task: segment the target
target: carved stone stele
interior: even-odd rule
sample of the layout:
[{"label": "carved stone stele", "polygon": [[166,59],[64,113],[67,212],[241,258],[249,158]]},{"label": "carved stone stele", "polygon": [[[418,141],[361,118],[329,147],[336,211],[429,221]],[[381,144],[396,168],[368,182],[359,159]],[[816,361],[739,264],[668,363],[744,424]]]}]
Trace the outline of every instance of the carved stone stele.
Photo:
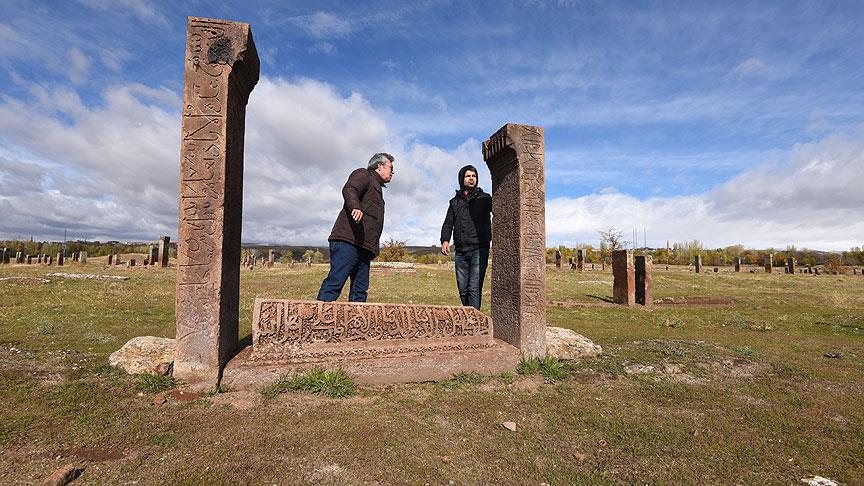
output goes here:
[{"label": "carved stone stele", "polygon": [[648,255],[639,255],[634,257],[635,277],[635,300],[637,304],[646,305],[650,306],[653,302],[653,278],[652,274],[653,260],[652,256]]},{"label": "carved stone stele", "polygon": [[259,61],[249,25],[244,23],[189,17],[187,28],[180,164],[180,202],[177,257],[175,376],[189,383],[217,383],[222,368],[236,351],[238,344],[239,269],[241,231],[245,111],[248,98],[259,78]]},{"label": "carved stone stele", "polygon": [[490,348],[494,346],[492,320],[473,307],[423,305],[308,301],[258,298],[255,302],[252,325],[253,361],[292,363],[345,359],[382,357],[428,351],[446,351]]},{"label": "carved stone stele", "polygon": [[546,354],[545,275],[545,176],[544,131],[542,127],[513,124],[507,124],[483,143],[483,155],[492,176],[493,215],[492,266],[492,298],[491,307],[495,336],[517,347],[525,357],[542,357]]},{"label": "carved stone stele", "polygon": [[165,268],[168,266],[169,258],[169,252],[170,236],[162,236],[159,240],[157,260],[160,267]]},{"label": "carved stone stele", "polygon": [[635,305],[635,281],[634,260],[632,251],[628,250],[614,250],[612,253],[613,287],[613,303],[631,306]]}]

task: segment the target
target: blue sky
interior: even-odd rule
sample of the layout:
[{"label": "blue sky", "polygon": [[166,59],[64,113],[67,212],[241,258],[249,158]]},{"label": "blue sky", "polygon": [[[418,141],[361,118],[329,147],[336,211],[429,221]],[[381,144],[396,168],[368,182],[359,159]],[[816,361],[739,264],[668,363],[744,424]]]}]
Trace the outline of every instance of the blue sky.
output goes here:
[{"label": "blue sky", "polygon": [[[649,244],[698,239],[713,247],[738,243],[760,247],[790,245],[840,249],[864,243],[864,89],[863,3],[857,2],[363,2],[163,2],[86,0],[57,2],[0,2],[0,212],[0,238],[29,235],[56,240],[66,227],[77,237],[147,240],[176,233],[180,106],[186,15],[250,22],[261,61],[261,81],[250,98],[247,132],[244,241],[323,245],[339,205],[338,191],[349,171],[380,149],[397,155],[397,173],[389,190],[385,234],[415,244],[435,244],[458,167],[469,162],[483,168],[478,144],[506,122],[540,125],[546,128],[547,238],[549,245],[596,242],[598,229],[647,228]],[[487,172],[480,182],[491,190]]]}]

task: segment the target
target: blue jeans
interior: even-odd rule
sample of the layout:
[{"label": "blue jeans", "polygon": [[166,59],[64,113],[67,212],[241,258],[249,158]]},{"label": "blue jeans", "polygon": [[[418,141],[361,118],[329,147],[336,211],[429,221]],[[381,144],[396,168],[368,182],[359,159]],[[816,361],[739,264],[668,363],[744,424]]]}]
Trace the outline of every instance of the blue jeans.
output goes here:
[{"label": "blue jeans", "polygon": [[334,301],[339,298],[346,280],[350,277],[351,283],[349,297],[350,302],[366,302],[369,283],[370,262],[376,256],[371,252],[344,241],[331,241],[329,245],[330,251],[330,270],[327,276],[323,281],[317,297],[318,301]]},{"label": "blue jeans", "polygon": [[488,264],[489,248],[481,248],[467,252],[455,252],[455,266],[457,285],[459,292],[462,305],[469,306],[479,309],[481,304],[481,298],[484,279]]}]

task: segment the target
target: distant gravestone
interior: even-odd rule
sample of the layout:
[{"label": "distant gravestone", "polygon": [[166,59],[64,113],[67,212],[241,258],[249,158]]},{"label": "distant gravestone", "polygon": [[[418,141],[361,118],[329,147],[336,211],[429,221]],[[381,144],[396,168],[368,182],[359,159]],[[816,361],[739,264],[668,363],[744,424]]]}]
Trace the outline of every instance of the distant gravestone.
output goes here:
[{"label": "distant gravestone", "polygon": [[79,263],[84,264],[87,262],[88,253],[86,251],[82,251],[79,255]]},{"label": "distant gravestone", "polygon": [[773,254],[769,254],[764,257],[764,264],[765,272],[768,273],[772,273],[773,261]]},{"label": "distant gravestone", "polygon": [[719,268],[718,267],[714,267],[713,270],[714,273],[718,273],[719,272]]},{"label": "distant gravestone", "polygon": [[136,259],[132,258],[127,263],[127,267],[134,267],[136,264]]},{"label": "distant gravestone", "polygon": [[275,262],[275,251],[273,250],[268,250],[268,257],[267,266],[272,268]]},{"label": "distant gravestone", "polygon": [[26,258],[26,262],[29,266],[30,265],[33,263],[33,255],[27,255]]},{"label": "distant gravestone", "polygon": [[245,23],[189,17],[187,21],[180,165],[180,209],[177,250],[176,319],[176,344],[174,376],[189,383],[217,383],[222,369],[238,348],[240,267],[243,188],[243,161],[246,106],[249,95],[259,79],[259,60],[249,25]]},{"label": "distant gravestone", "polygon": [[155,265],[159,257],[159,247],[155,245],[149,245],[148,250],[148,262],[144,265]]},{"label": "distant gravestone", "polygon": [[63,266],[64,264],[64,256],[63,252],[58,252],[56,257],[58,266]]},{"label": "distant gravestone", "polygon": [[577,271],[583,271],[585,262],[584,251],[583,249],[577,249]]},{"label": "distant gravestone", "polygon": [[170,236],[162,236],[159,241],[158,252],[158,257],[157,259],[161,268],[167,268],[169,261]]},{"label": "distant gravestone", "polygon": [[646,255],[635,256],[634,267],[635,265],[635,303],[642,305],[651,305],[653,302],[653,279],[652,274],[653,260],[652,256]]},{"label": "distant gravestone", "polygon": [[53,257],[49,255],[47,257],[46,255],[48,265],[52,265],[53,263]]},{"label": "distant gravestone", "polygon": [[575,261],[573,257],[569,257],[568,260],[569,267],[571,270],[575,270],[576,268]]},{"label": "distant gravestone", "polygon": [[107,259],[107,263],[109,266],[113,264],[113,260],[114,256],[113,254],[109,254]]},{"label": "distant gravestone", "polygon": [[694,263],[695,271],[696,273],[700,273],[702,264],[701,255],[698,255],[694,256]]},{"label": "distant gravestone", "polygon": [[791,274],[795,274],[796,263],[795,259],[791,257],[787,257],[787,273]]},{"label": "distant gravestone", "polygon": [[560,269],[562,265],[562,256],[560,250],[555,250],[554,254],[556,269]]},{"label": "distant gravestone", "polygon": [[735,257],[734,262],[735,273],[736,272],[740,272],[741,268],[741,257]]},{"label": "distant gravestone", "polygon": [[613,250],[612,255],[613,289],[613,303],[630,306],[635,305],[635,278],[633,253],[629,250]]},{"label": "distant gravestone", "polygon": [[143,266],[149,266],[150,262],[149,257],[145,257],[143,260]]},{"label": "distant gravestone", "polygon": [[42,264],[43,262],[43,256],[42,254],[38,254],[37,257],[37,264]]},{"label": "distant gravestone", "polygon": [[493,204],[493,216],[492,249],[496,263],[492,272],[492,318],[495,323],[494,335],[520,349],[524,357],[543,357],[546,353],[545,212],[545,164],[544,131],[542,127],[507,123],[482,145],[483,157],[491,173]]}]

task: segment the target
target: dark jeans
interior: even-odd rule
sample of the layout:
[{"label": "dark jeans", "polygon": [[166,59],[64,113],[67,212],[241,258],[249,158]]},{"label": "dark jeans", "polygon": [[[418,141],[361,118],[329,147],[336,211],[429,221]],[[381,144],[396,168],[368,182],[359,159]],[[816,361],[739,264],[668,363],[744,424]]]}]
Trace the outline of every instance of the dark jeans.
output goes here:
[{"label": "dark jeans", "polygon": [[462,305],[475,307],[476,309],[480,309],[483,284],[488,263],[489,248],[482,248],[467,252],[455,252],[455,266],[457,285],[459,292]]},{"label": "dark jeans", "polygon": [[331,241],[329,245],[330,251],[330,270],[327,276],[323,281],[317,297],[318,301],[336,301],[340,295],[347,278],[351,279],[349,302],[366,302],[369,283],[370,262],[374,257],[373,253],[349,243],[341,241]]}]

